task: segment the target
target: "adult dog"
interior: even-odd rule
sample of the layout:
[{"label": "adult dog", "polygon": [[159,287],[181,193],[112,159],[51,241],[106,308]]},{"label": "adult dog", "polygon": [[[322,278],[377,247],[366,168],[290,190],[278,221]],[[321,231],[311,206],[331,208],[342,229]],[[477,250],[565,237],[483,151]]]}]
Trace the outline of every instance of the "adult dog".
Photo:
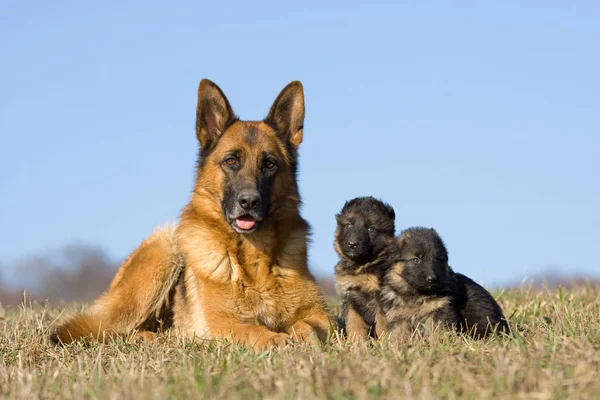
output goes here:
[{"label": "adult dog", "polygon": [[76,315],[57,328],[51,338],[54,343],[68,343],[83,337],[90,337],[100,340],[120,332],[149,336],[160,329],[172,326],[184,335],[212,339],[224,339],[250,346],[263,348],[284,343],[291,339],[315,342],[326,339],[330,326],[327,308],[323,297],[307,267],[307,240],[310,225],[299,214],[300,201],[297,183],[297,151],[303,137],[304,97],[302,85],[296,80],[281,90],[264,121],[242,121],[237,118],[221,89],[206,78],[199,84],[196,129],[200,149],[196,181],[190,203],[184,208],[177,228],[160,228],[142,243],[121,266],[109,289],[93,305],[89,313]]}]

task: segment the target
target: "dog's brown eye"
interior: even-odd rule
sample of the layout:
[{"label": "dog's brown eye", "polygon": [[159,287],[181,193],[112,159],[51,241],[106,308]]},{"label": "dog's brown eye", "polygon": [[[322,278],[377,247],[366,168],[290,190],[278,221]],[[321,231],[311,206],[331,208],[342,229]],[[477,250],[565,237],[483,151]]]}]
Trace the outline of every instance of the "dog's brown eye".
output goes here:
[{"label": "dog's brown eye", "polygon": [[264,165],[266,166],[264,167],[270,170],[273,170],[271,169],[275,168],[275,163],[271,161],[267,160]]},{"label": "dog's brown eye", "polygon": [[419,264],[421,261],[421,259],[417,257],[416,257],[411,260],[414,264]]},{"label": "dog's brown eye", "polygon": [[351,223],[347,223],[344,225],[348,228],[352,226],[352,224]]},{"label": "dog's brown eye", "polygon": [[236,164],[237,160],[233,157],[229,157],[225,159],[225,163],[230,166],[232,166]]}]

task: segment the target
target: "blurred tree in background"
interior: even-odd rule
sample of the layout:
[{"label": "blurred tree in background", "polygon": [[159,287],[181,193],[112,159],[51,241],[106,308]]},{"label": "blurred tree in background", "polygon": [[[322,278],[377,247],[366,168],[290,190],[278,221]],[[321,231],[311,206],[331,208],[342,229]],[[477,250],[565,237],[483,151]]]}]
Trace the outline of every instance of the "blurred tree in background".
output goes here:
[{"label": "blurred tree in background", "polygon": [[25,290],[28,300],[43,301],[47,299],[54,304],[64,301],[80,301],[89,302],[107,289],[118,267],[118,262],[112,261],[99,247],[77,244],[66,246],[58,251],[40,255],[34,255],[19,262],[11,268],[14,278],[9,281],[1,278],[6,274],[7,269],[3,267],[4,274],[0,276],[0,302],[7,304],[13,304],[22,302]]}]

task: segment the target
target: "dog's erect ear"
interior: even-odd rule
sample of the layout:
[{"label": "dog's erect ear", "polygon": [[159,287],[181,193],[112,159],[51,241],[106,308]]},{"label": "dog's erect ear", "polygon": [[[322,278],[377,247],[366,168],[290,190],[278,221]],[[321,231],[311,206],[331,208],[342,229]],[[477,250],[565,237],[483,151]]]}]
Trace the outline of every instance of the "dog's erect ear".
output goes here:
[{"label": "dog's erect ear", "polygon": [[388,216],[390,219],[395,220],[395,213],[394,208],[390,205],[386,203],[383,203]]},{"label": "dog's erect ear", "polygon": [[303,135],[303,126],[305,113],[303,87],[300,81],[293,81],[283,89],[274,102],[265,121],[276,129],[277,133],[286,141],[290,143],[296,150],[302,141]]},{"label": "dog's erect ear", "polygon": [[203,79],[199,84],[198,93],[198,97],[196,127],[196,133],[201,146],[202,150],[207,150],[218,136],[221,135],[228,124],[235,120],[235,116],[231,107],[227,99],[219,87],[211,81],[207,79]]},{"label": "dog's erect ear", "polygon": [[408,240],[411,236],[411,234],[407,232],[403,232],[397,240],[397,243],[398,249],[403,250]]}]

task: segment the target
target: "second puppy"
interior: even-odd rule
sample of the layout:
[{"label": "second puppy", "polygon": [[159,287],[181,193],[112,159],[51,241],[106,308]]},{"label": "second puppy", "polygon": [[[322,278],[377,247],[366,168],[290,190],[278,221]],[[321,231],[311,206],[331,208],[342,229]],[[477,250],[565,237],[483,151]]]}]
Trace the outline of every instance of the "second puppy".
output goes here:
[{"label": "second puppy", "polygon": [[410,338],[416,333],[422,335],[440,326],[455,329],[459,323],[459,316],[455,308],[454,295],[457,291],[452,272],[448,265],[447,252],[441,239],[433,229],[419,228],[409,228],[402,233],[398,240],[395,254],[390,257],[392,265],[387,271],[383,279],[380,300],[382,309],[386,319],[386,332],[393,341],[405,341]]},{"label": "second puppy", "polygon": [[489,292],[466,276],[454,272],[448,264],[448,253],[442,240],[434,229],[416,227],[405,230],[398,240],[396,252],[391,258],[393,264],[385,274],[381,291],[381,307],[386,317],[386,329],[392,339],[404,341],[416,333],[424,333],[423,325],[433,328],[440,325],[461,331],[477,339],[488,336],[494,331],[509,333],[509,328],[500,307]]},{"label": "second puppy", "polygon": [[337,225],[334,246],[341,259],[335,267],[336,289],[342,300],[341,326],[350,340],[366,339],[382,332],[376,332],[376,327],[384,328],[385,320],[380,310],[378,299],[380,288],[380,281],[388,262],[387,251],[394,242],[395,228],[395,213],[393,208],[389,205],[372,197],[359,197],[346,202],[340,213],[336,215]]}]

